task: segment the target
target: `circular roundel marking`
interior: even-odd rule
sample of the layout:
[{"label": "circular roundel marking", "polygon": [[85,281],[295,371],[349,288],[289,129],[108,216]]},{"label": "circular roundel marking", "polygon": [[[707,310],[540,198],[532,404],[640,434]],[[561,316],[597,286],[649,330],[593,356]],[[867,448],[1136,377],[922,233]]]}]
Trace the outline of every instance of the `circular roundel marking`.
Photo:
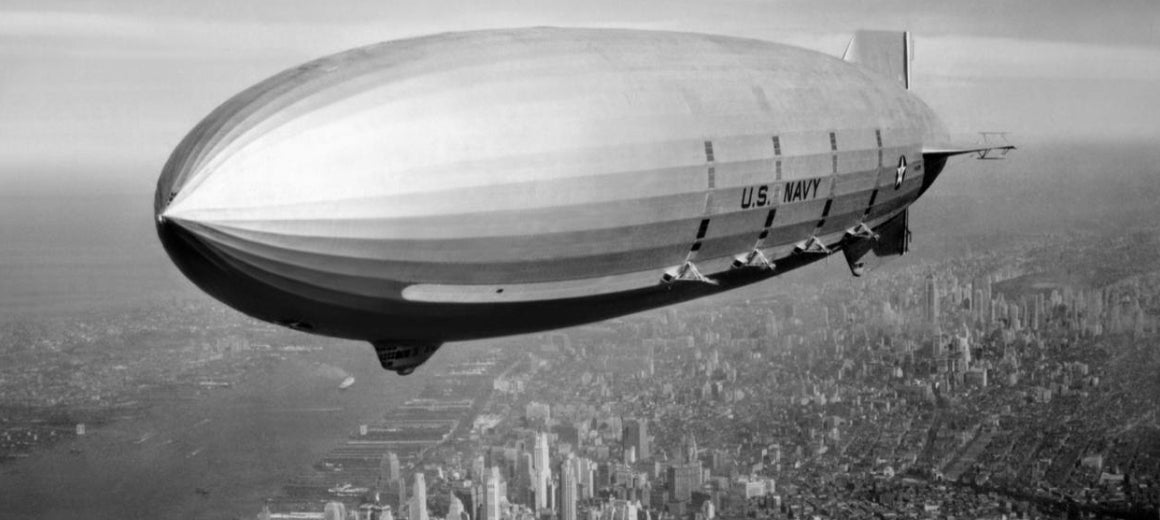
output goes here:
[{"label": "circular roundel marking", "polygon": [[904,155],[899,157],[899,161],[898,165],[896,169],[895,188],[896,190],[900,188],[905,179],[905,177],[907,170],[907,164],[906,159]]}]

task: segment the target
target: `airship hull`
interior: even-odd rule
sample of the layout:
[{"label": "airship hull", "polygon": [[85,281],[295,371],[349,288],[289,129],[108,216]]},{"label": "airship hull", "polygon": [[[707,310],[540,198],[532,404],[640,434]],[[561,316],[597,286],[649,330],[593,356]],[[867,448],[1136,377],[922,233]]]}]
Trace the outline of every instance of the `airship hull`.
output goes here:
[{"label": "airship hull", "polygon": [[[824,257],[802,249],[811,240],[831,252],[858,226],[877,227],[903,213],[939,172],[924,168],[922,145],[945,133],[930,108],[890,79],[819,53],[765,42],[708,35],[619,30],[525,29],[447,34],[375,45],[317,60],[264,81],[228,101],[202,121],[176,149],[161,175],[155,202],[162,243],[184,273],[208,293],[254,317],[322,334],[381,342],[442,342],[559,328],[666,305],[760,281]],[[756,252],[773,264],[738,265],[738,258]]]}]

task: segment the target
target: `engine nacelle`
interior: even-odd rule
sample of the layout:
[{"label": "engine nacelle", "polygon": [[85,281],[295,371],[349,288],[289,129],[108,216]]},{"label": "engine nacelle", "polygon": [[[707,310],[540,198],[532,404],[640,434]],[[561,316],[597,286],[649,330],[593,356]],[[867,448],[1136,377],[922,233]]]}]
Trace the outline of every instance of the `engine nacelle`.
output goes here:
[{"label": "engine nacelle", "polygon": [[854,276],[860,276],[884,263],[887,258],[902,255],[909,251],[911,235],[908,225],[908,210],[905,210],[874,230],[876,235],[872,237],[858,237],[847,240],[843,247],[843,252],[851,271]]}]

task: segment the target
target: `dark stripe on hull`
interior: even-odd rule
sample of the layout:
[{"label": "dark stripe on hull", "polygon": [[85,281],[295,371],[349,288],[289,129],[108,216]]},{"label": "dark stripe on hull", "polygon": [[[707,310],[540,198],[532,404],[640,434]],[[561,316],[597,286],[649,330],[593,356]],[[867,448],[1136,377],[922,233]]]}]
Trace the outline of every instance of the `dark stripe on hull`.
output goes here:
[{"label": "dark stripe on hull", "polygon": [[[556,244],[545,242],[544,237],[524,237],[499,241],[507,250],[530,251],[525,260],[488,261],[485,254],[475,258],[455,253],[460,250],[485,251],[473,240],[462,248],[447,243],[427,242],[421,250],[431,260],[418,261],[375,259],[312,253],[265,245],[251,240],[232,240],[212,230],[202,230],[219,252],[262,271],[279,273],[312,286],[381,295],[381,280],[406,280],[412,283],[468,284],[503,284],[566,281],[660,269],[682,262],[689,245],[678,230],[692,228],[695,221],[684,221],[665,226],[647,226],[602,231],[599,235],[621,234],[666,239],[655,245],[648,240],[626,243],[622,250],[592,236],[593,232],[566,234],[567,243]],[[714,236],[703,238],[709,232],[702,219],[694,247],[701,258],[717,258],[744,253],[752,248],[754,236],[760,232],[768,213],[749,211],[720,216],[712,220]],[[815,216],[770,229],[765,248],[795,243],[814,234],[821,236],[845,230],[860,222],[868,194],[863,193],[835,199],[841,213],[831,212],[820,231],[815,220],[821,210],[815,207],[802,209]],[[544,258],[532,252],[565,253],[576,246],[584,246],[585,255],[577,251],[568,256]],[[386,250],[408,250],[408,244],[386,243]],[[441,246],[447,249],[443,255],[428,249]],[[820,200],[810,206],[825,205]]]},{"label": "dark stripe on hull", "polygon": [[358,340],[374,339],[404,341],[456,341],[542,331],[594,322],[703,297],[765,280],[820,259],[818,255],[799,255],[779,260],[776,270],[738,269],[714,276],[719,285],[682,282],[595,296],[520,303],[457,304],[428,303],[360,297],[335,292],[325,301],[282,290],[245,275],[186,230],[170,223],[158,226],[162,243],[184,273],[210,295],[257,319],[282,324],[290,324],[313,333]]}]

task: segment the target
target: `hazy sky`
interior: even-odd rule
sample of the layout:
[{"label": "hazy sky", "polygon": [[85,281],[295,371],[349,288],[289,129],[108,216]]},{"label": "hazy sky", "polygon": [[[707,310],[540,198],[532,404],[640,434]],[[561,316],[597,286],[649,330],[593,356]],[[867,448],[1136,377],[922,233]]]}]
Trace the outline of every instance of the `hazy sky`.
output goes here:
[{"label": "hazy sky", "polygon": [[744,36],[796,44],[837,55],[857,28],[910,29],[916,38],[915,90],[938,111],[952,132],[1007,129],[1020,141],[1038,141],[1061,137],[1091,140],[1160,139],[1160,3],[1154,0],[1093,2],[1067,0],[971,1],[720,1],[704,2],[599,0],[573,3],[538,1],[360,1],[356,2],[179,0],[78,1],[4,0],[0,16],[0,193],[52,189],[64,181],[148,192],[171,149],[200,118],[236,92],[279,71],[318,56],[369,43],[441,31],[540,25],[622,27],[679,30]]}]

